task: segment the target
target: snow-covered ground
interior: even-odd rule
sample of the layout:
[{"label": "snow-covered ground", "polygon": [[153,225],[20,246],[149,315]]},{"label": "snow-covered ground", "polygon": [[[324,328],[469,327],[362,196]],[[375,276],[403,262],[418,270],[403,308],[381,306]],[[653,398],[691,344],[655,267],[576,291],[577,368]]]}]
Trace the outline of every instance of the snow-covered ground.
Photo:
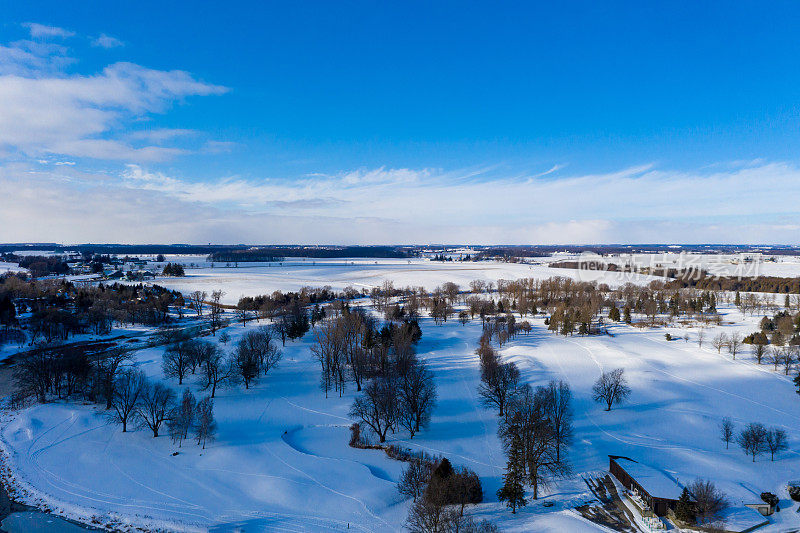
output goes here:
[{"label": "snow-covered ground", "polygon": [[[495,497],[505,462],[497,437],[497,416],[478,402],[479,369],[474,350],[480,334],[480,320],[461,325],[453,320],[439,327],[424,317],[419,352],[434,370],[440,398],[430,428],[411,440],[404,434],[393,435],[391,442],[445,456],[479,473],[487,501],[471,510],[476,516],[493,520],[505,531],[595,531],[600,528],[579,516],[573,508],[594,499],[580,476],[608,470],[608,454],[630,456],[684,484],[699,476],[714,480],[737,506],[758,501],[762,490],[779,494],[784,511],[772,516],[768,532],[800,527],[800,520],[784,489],[787,480],[800,478],[800,400],[789,378],[765,365],[758,366],[744,353],[734,362],[727,353],[717,354],[709,342],[718,331],[747,333],[757,330],[760,316],[746,316],[723,304],[724,326],[706,329],[706,346],[697,347],[697,328],[641,329],[622,325],[610,327],[614,336],[564,338],[547,331],[542,318],[533,319],[533,333],[519,336],[501,349],[502,356],[517,363],[532,386],[554,378],[567,380],[574,391],[575,439],[571,454],[576,476],[558,483],[544,497],[553,507],[534,502],[513,516]],[[394,531],[401,528],[410,504],[398,495],[395,485],[403,465],[376,451],[348,447],[349,406],[355,392],[326,399],[318,387],[319,367],[310,354],[311,334],[286,346],[281,364],[247,392],[240,386],[219,390],[215,406],[220,438],[204,450],[189,442],[178,450],[165,435],[155,440],[144,430],[124,434],[94,406],[59,403],[37,406],[4,418],[0,434],[8,465],[29,499],[76,517],[97,517],[101,523],[146,525],[171,529],[227,531],[320,530]],[[466,288],[469,281],[566,276],[609,283],[648,282],[652,277],[549,268],[546,259],[535,264],[434,262],[424,259],[290,259],[278,265],[240,263],[238,267],[216,263],[213,268],[199,256],[173,256],[166,259],[194,265],[184,278],[159,278],[154,282],[181,291],[222,289],[229,304],[243,296],[297,290],[303,285],[368,288],[390,279],[397,286],[433,287],[452,280]],[[754,465],[733,443],[728,451],[719,439],[718,424],[728,415],[740,426],[755,421],[787,430],[790,448],[773,462],[762,455]],[[629,404],[607,413],[590,399],[590,387],[602,370],[624,367],[634,393]],[[162,347],[138,351],[137,362],[148,375],[161,380]],[[780,275],[798,275],[800,263],[793,258],[780,259]],[[229,351],[242,333],[258,324],[230,326]],[[194,377],[188,383],[198,396],[203,394]],[[666,342],[665,331],[680,339]]]},{"label": "snow-covered ground", "polygon": [[[575,531],[599,529],[579,516],[572,508],[593,499],[579,475],[608,469],[608,454],[628,456],[657,469],[682,484],[700,476],[715,480],[735,505],[756,502],[763,490],[779,494],[784,511],[772,516],[771,531],[800,526],[784,488],[786,481],[800,477],[800,400],[789,378],[741,355],[736,361],[708,346],[697,348],[695,330],[671,329],[673,334],[691,333],[691,342],[664,340],[664,330],[613,326],[613,336],[564,338],[547,331],[541,319],[535,319],[533,333],[519,336],[502,349],[502,356],[519,364],[525,380],[536,386],[552,378],[568,380],[574,393],[575,440],[571,453],[576,475],[556,485],[546,496],[552,507],[535,502],[512,516],[495,498],[505,461],[496,434],[497,414],[480,406],[476,393],[479,379],[478,361],[473,351],[480,332],[479,320],[463,326],[452,320],[440,327],[425,318],[419,352],[435,373],[440,398],[430,428],[411,440],[404,434],[394,435],[391,442],[445,456],[476,471],[483,482],[486,502],[471,511],[512,531]],[[391,531],[400,529],[410,504],[398,495],[395,485],[403,465],[380,452],[348,448],[348,408],[354,392],[326,399],[318,387],[319,366],[310,355],[311,336],[286,346],[281,364],[249,391],[239,387],[220,390],[215,405],[220,438],[204,450],[189,442],[179,449],[165,436],[155,439],[145,430],[122,434],[118,425],[109,424],[97,407],[67,404],[38,405],[9,418],[0,434],[12,469],[33,502],[38,499],[73,516],[98,516],[102,521],[212,531],[336,530]],[[763,455],[754,463],[734,445],[728,451],[717,435],[721,417],[731,416],[739,426],[755,420],[787,430],[790,448],[773,462]],[[634,393],[629,404],[607,413],[590,399],[590,388],[601,371],[624,366]],[[161,347],[138,352],[138,364],[152,377],[161,379]],[[725,309],[726,320],[740,325],[721,326],[719,330],[753,331],[758,317],[742,317],[737,310]],[[234,340],[253,325],[228,327]],[[189,386],[202,395],[193,378]]]},{"label": "snow-covered ground", "polygon": [[359,290],[379,286],[386,280],[392,281],[395,287],[422,286],[429,291],[450,280],[467,289],[471,280],[497,281],[501,279],[510,280],[525,278],[545,279],[556,276],[570,277],[574,279],[597,279],[614,287],[629,281],[643,283],[656,278],[636,274],[598,273],[580,272],[576,270],[551,268],[541,259],[534,264],[512,263],[492,261],[470,262],[442,262],[425,259],[315,259],[289,258],[281,263],[242,263],[228,266],[224,263],[214,263],[213,267],[200,256],[170,256],[167,260],[197,265],[186,269],[186,276],[178,278],[159,277],[153,283],[186,293],[198,290],[210,291],[220,289],[225,292],[224,303],[235,304],[243,295],[271,294],[274,290],[295,291],[304,286],[318,287],[329,286],[336,290],[351,286]]}]

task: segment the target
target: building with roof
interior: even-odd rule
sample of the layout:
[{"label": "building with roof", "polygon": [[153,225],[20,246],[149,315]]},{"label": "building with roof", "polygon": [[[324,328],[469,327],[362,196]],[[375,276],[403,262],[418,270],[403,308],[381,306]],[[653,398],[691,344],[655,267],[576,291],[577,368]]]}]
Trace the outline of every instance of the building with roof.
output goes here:
[{"label": "building with roof", "polygon": [[631,499],[645,515],[648,511],[658,516],[665,516],[670,509],[674,510],[680,497],[683,487],[663,472],[629,458],[620,456],[609,456],[609,471],[630,493]]}]

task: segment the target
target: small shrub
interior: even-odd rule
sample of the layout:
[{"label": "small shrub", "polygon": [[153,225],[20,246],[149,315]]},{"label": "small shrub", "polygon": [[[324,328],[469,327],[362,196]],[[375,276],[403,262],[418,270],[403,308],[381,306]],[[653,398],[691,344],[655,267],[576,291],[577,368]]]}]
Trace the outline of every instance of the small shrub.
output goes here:
[{"label": "small shrub", "polygon": [[790,486],[789,485],[788,491],[790,496],[792,500],[799,502],[800,502],[800,486],[794,485]]},{"label": "small shrub", "polygon": [[778,498],[775,494],[768,492],[762,492],[760,496],[763,502],[768,503],[772,507],[777,507],[779,502]]}]

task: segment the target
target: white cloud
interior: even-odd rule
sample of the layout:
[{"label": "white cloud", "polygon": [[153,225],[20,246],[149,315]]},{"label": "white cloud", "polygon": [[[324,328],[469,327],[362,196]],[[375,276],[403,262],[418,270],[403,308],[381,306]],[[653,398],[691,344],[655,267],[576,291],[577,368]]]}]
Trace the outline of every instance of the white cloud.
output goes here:
[{"label": "white cloud", "polygon": [[58,27],[46,25],[38,23],[25,23],[24,26],[27,27],[32,38],[47,38],[51,37],[66,38],[74,36],[75,32]]},{"label": "white cloud", "polygon": [[[640,242],[667,242],[796,243],[800,218],[795,200],[800,196],[800,168],[777,162],[756,167],[712,173],[691,173],[641,168],[600,175],[541,180],[511,179],[476,179],[470,171],[464,173],[406,169],[363,170],[332,176],[317,176],[294,180],[248,180],[233,176],[205,183],[129,165],[121,178],[106,174],[86,174],[73,167],[58,167],[58,172],[32,172],[23,168],[0,167],[0,185],[13,209],[0,214],[0,241],[9,240],[238,242],[393,243],[429,242],[551,244]],[[14,224],[19,220],[36,220],[36,224]],[[352,180],[352,176],[374,176],[366,180]]]},{"label": "white cloud", "polygon": [[149,69],[132,63],[122,62],[111,64],[98,73],[87,75],[68,75],[60,70],[72,60],[62,46],[28,41],[21,41],[0,47],[0,152],[15,150],[32,157],[51,154],[90,158],[135,161],[162,161],[188,152],[184,149],[158,146],[166,137],[151,136],[152,146],[133,146],[117,133],[131,120],[166,111],[172,104],[190,96],[217,95],[226,92],[225,88],[200,81],[187,72],[176,70],[168,71]]},{"label": "white cloud", "polygon": [[106,49],[120,47],[124,46],[124,42],[112,36],[111,36],[104,33],[92,41],[92,45],[97,47],[108,48]]}]

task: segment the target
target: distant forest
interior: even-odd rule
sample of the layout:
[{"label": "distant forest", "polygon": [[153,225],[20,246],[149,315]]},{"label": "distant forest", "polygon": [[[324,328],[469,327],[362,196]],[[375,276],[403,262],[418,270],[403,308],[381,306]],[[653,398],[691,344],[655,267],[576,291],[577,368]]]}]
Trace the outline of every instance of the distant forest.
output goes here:
[{"label": "distant forest", "polygon": [[748,292],[756,292],[790,294],[800,294],[800,278],[765,276],[761,276],[753,278],[721,277],[708,276],[697,279],[687,278],[672,280],[667,284],[667,288],[680,288],[691,287],[702,290],[718,290]]},{"label": "distant forest", "polygon": [[408,252],[400,248],[387,246],[361,246],[339,247],[277,247],[269,246],[255,248],[218,251],[211,253],[208,257],[209,261],[226,262],[268,262],[281,261],[286,257],[329,258],[345,258],[349,257],[370,258],[402,258],[411,256]]}]

